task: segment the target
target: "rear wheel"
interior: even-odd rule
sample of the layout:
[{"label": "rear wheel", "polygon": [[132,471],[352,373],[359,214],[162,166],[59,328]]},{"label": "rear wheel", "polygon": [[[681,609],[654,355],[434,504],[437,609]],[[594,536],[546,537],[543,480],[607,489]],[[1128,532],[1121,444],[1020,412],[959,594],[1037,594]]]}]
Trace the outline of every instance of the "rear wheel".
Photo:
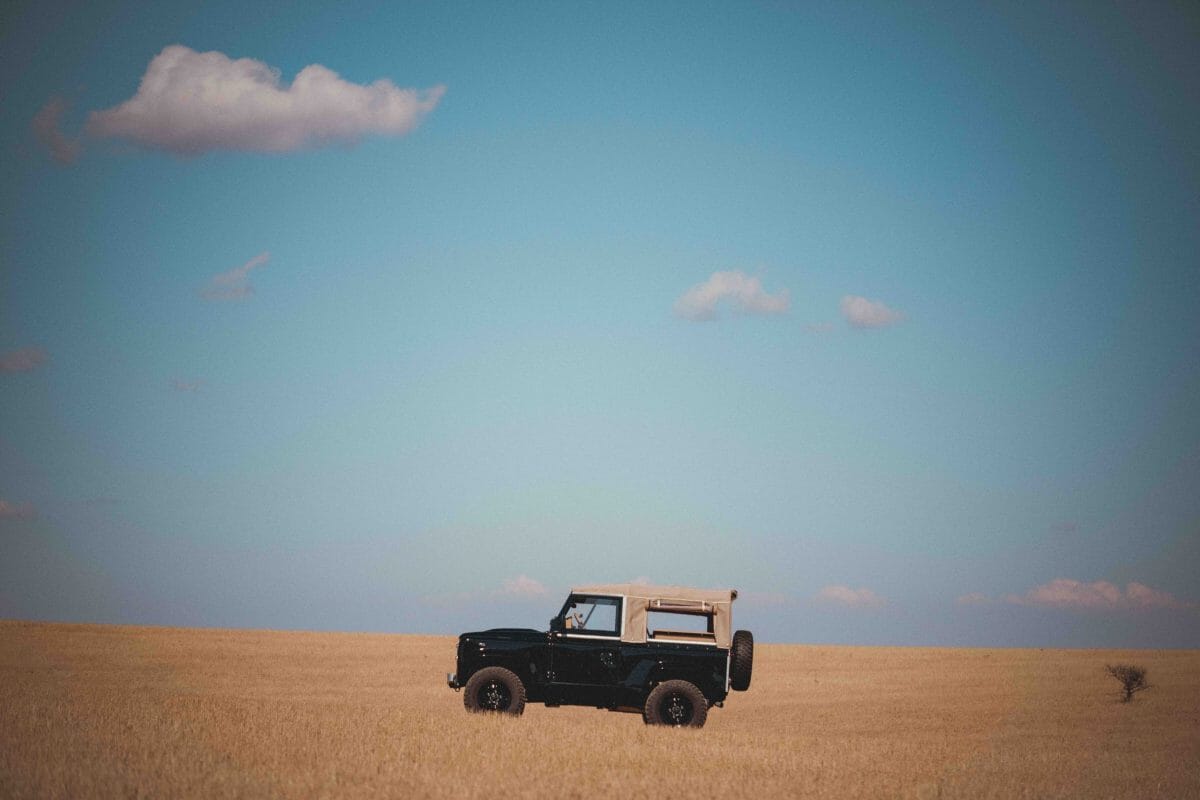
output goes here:
[{"label": "rear wheel", "polygon": [[706,720],[708,705],[707,700],[699,689],[689,682],[681,680],[668,680],[655,687],[648,696],[643,714],[644,721],[648,724],[681,727],[702,727]]},{"label": "rear wheel", "polygon": [[526,700],[525,688],[519,677],[509,670],[499,667],[490,667],[479,670],[466,683],[463,699],[466,710],[473,712],[488,712],[520,715],[523,711]]},{"label": "rear wheel", "polygon": [[739,630],[733,635],[730,657],[730,685],[733,690],[744,691],[749,688],[752,674],[754,641],[752,633],[745,630]]}]

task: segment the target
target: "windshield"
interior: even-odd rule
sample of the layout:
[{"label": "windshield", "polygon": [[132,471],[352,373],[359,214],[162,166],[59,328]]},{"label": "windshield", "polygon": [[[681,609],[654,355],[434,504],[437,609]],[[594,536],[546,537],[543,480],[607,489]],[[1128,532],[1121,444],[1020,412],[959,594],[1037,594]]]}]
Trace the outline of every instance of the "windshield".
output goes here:
[{"label": "windshield", "polygon": [[567,602],[561,615],[563,622],[563,630],[568,633],[575,632],[584,634],[603,635],[618,635],[620,631],[620,599],[615,597],[572,595]]}]

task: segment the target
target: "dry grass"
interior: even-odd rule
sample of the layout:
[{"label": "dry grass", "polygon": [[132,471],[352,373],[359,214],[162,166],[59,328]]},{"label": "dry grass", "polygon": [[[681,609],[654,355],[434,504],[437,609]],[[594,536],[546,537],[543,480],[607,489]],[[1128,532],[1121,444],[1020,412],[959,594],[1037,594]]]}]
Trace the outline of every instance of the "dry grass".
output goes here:
[{"label": "dry grass", "polygon": [[[1193,651],[1074,651],[758,646],[753,686],[710,714],[707,727],[698,731],[647,728],[636,715],[532,706],[518,719],[466,715],[460,696],[444,687],[444,673],[453,668],[453,638],[64,625],[0,622],[0,797],[681,797],[1200,797],[1200,653]],[[1147,666],[1154,688],[1125,705],[1103,665],[1118,661]]]}]

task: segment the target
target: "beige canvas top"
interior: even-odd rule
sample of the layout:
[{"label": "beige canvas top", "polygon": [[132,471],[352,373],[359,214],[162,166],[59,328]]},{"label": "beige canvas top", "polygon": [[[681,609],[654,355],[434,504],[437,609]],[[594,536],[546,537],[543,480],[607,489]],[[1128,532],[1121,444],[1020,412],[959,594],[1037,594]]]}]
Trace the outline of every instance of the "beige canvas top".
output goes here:
[{"label": "beige canvas top", "polygon": [[[648,612],[654,611],[709,616],[713,619],[713,632],[717,646],[725,648],[731,647],[732,603],[737,596],[736,589],[706,590],[677,586],[658,586],[630,583],[598,584],[573,587],[571,591],[575,594],[617,595],[625,598],[622,642],[643,643],[647,641]],[[700,641],[712,641],[702,636],[696,636]]]}]

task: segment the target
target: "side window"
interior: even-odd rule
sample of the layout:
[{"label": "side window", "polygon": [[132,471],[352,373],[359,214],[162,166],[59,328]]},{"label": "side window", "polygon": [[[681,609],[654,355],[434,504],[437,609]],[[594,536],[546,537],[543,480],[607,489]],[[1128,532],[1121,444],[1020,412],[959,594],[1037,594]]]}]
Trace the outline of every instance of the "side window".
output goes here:
[{"label": "side window", "polygon": [[568,600],[563,612],[564,630],[568,633],[599,635],[619,635],[621,619],[620,614],[620,599],[613,597],[593,597],[575,595]]},{"label": "side window", "polygon": [[714,638],[712,615],[701,615],[655,611],[650,611],[648,615],[648,631],[651,639],[695,639],[706,640]]}]

